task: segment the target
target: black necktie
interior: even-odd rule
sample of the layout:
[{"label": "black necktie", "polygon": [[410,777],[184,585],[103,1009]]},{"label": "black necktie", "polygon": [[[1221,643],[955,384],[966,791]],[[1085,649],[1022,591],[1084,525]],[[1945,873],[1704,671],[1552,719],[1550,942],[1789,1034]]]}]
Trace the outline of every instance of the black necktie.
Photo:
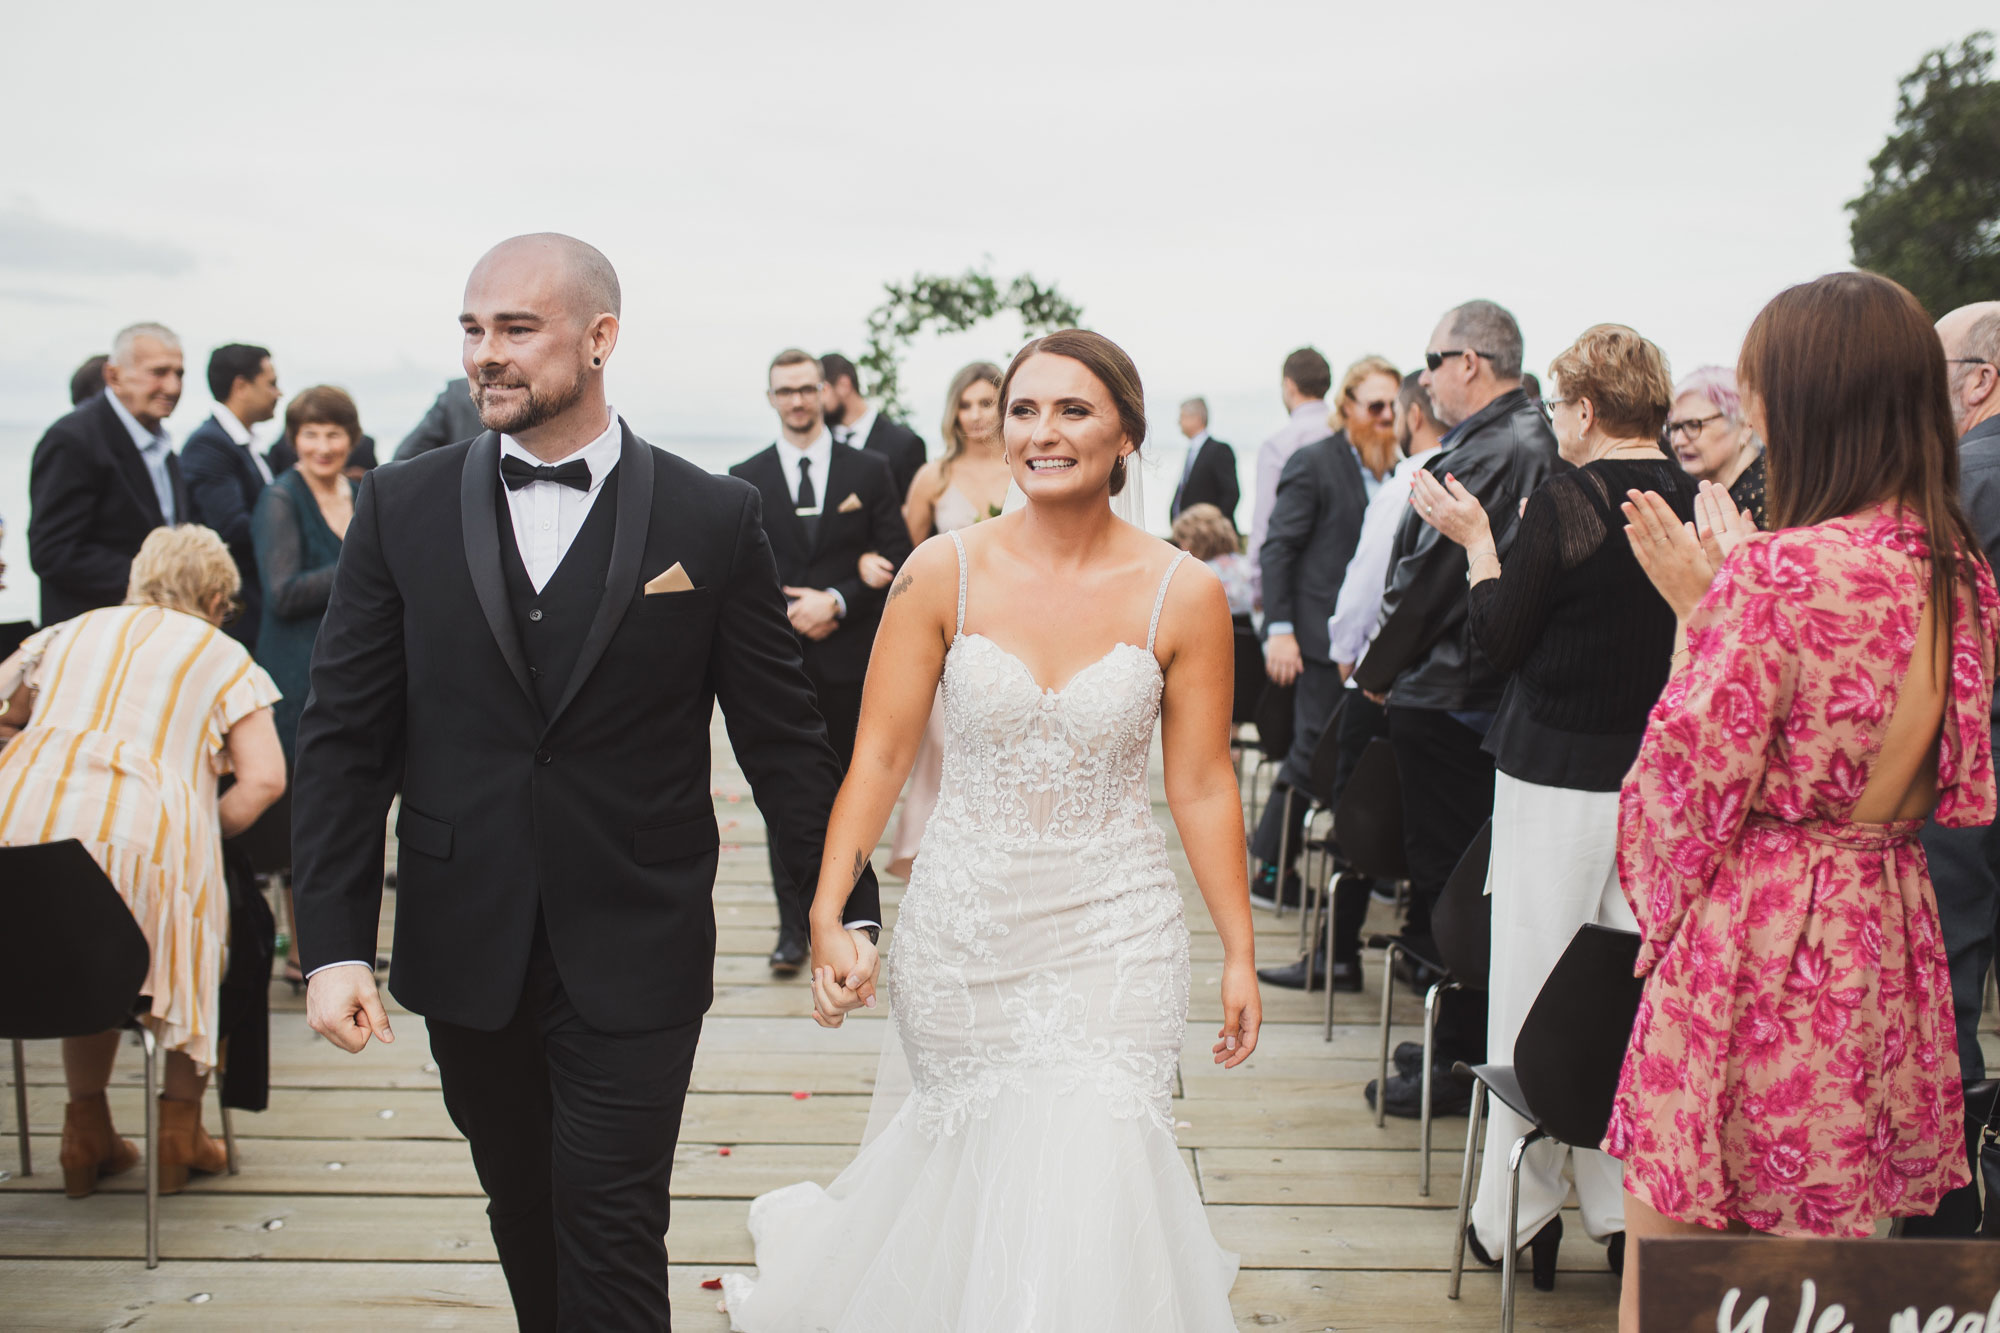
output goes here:
[{"label": "black necktie", "polygon": [[816,512],[819,506],[815,488],[810,475],[811,460],[809,456],[801,456],[798,461],[799,481],[795,504],[796,509],[802,514]]},{"label": "black necktie", "polygon": [[510,454],[501,459],[500,469],[503,481],[509,490],[519,490],[533,482],[545,481],[587,492],[591,485],[591,476],[588,464],[579,458],[559,465],[534,465]]}]

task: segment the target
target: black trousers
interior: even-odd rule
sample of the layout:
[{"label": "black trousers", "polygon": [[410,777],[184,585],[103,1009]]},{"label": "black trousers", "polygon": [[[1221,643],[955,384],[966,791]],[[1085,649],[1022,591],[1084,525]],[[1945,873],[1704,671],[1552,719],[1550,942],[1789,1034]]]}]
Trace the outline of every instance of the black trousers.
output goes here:
[{"label": "black trousers", "polygon": [[[819,710],[826,723],[830,741],[844,775],[851,762],[857,732],[863,687],[861,682],[831,682],[815,671],[808,659],[806,670],[815,690]],[[803,941],[809,934],[806,914],[816,887],[817,866],[809,867],[803,897],[798,899],[783,891],[787,876],[772,844],[768,856],[782,933],[795,933]]]},{"label": "black trousers", "polygon": [[[1267,865],[1277,863],[1285,820],[1285,801],[1279,788],[1304,788],[1310,779],[1311,761],[1336,707],[1346,693],[1337,666],[1306,661],[1294,685],[1294,737],[1252,840],[1252,853]],[[1293,798],[1288,861],[1296,861],[1307,803],[1302,795]]]},{"label": "black trousers", "polygon": [[[1406,862],[1410,874],[1411,900],[1405,934],[1417,951],[1435,955],[1429,916],[1452,871],[1493,811],[1495,761],[1481,749],[1482,736],[1444,711],[1390,706],[1387,710],[1388,731],[1395,753],[1403,796]],[[1442,995],[1437,1027],[1437,1057],[1444,1062],[1484,1063],[1487,1000],[1484,992],[1456,991]]]},{"label": "black trousers", "polygon": [[[1337,722],[1338,758],[1334,782],[1334,798],[1338,801],[1370,741],[1389,736],[1385,709],[1356,689],[1347,691]],[[1375,882],[1357,875],[1345,874],[1336,881],[1333,893],[1333,928],[1332,957],[1336,962],[1355,962],[1360,958],[1360,939]]]},{"label": "black trousers", "polygon": [[670,1173],[701,1022],[627,1035],[598,1032],[580,1018],[570,1003],[539,922],[520,1004],[508,1026],[491,1033],[433,1020],[428,1028],[447,1109],[469,1142],[481,1185],[488,1197],[491,1229],[522,1333],[670,1330],[665,1235],[668,1227]]}]

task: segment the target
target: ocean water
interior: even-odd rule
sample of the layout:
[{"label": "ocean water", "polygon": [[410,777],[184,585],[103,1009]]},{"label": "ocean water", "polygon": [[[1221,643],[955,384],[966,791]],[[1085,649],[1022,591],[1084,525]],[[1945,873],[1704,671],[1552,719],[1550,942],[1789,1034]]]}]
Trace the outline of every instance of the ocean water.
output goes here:
[{"label": "ocean water", "polygon": [[[47,425],[0,421],[0,521],[6,528],[0,539],[0,559],[7,567],[0,590],[0,623],[38,619],[38,593],[27,552],[28,481],[32,450]],[[1168,531],[1167,508],[1186,459],[1185,443],[1177,437],[1167,440],[1156,438],[1143,454],[1143,498],[1148,530],[1164,535]],[[642,437],[717,474],[763,448],[770,440],[751,438],[680,437],[639,429]],[[1238,512],[1239,522],[1248,525],[1251,507],[1251,450],[1238,449],[1238,458],[1245,499]]]}]

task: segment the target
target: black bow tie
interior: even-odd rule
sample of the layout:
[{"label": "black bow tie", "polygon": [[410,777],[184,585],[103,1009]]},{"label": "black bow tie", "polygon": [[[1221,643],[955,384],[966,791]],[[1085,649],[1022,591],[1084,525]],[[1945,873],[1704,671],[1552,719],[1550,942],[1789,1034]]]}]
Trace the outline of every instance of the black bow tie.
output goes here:
[{"label": "black bow tie", "polygon": [[518,490],[534,482],[550,482],[586,492],[591,487],[591,474],[587,463],[579,458],[559,465],[535,465],[512,455],[502,456],[500,467],[502,479],[509,490]]}]

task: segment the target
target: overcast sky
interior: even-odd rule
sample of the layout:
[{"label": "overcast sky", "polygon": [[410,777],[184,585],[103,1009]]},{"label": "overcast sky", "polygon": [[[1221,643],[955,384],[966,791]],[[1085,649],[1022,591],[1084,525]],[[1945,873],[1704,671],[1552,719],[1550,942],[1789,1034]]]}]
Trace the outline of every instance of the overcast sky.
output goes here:
[{"label": "overcast sky", "polygon": [[[367,430],[394,443],[457,368],[459,299],[468,266],[494,240],[526,230],[567,230],[603,248],[623,276],[626,321],[609,377],[613,402],[646,435],[770,437],[764,364],[784,344],[856,352],[885,279],[980,264],[1053,282],[1137,359],[1162,433],[1180,396],[1208,393],[1218,434],[1249,445],[1278,426],[1277,367],[1289,349],[1312,342],[1337,364],[1374,350],[1408,366],[1443,308],[1474,295],[1500,300],[1520,316],[1536,368],[1593,321],[1625,321],[1661,343],[1678,370],[1734,358],[1746,322],[1778,288],[1846,264],[1845,212],[1894,116],[1896,82],[1924,53],[1994,19],[1991,3],[1684,3],[1672,6],[1403,4],[780,4],[141,4],[13,6],[0,61],[0,421],[39,426],[65,410],[68,373],[126,322],[158,318],[183,334],[194,373],[174,427],[184,435],[207,408],[198,368],[223,340],[268,344],[288,390],[330,381],[355,391]],[[922,341],[905,365],[917,426],[933,442],[944,380],[963,360],[1010,353],[1019,328],[999,324],[968,336]]]}]

